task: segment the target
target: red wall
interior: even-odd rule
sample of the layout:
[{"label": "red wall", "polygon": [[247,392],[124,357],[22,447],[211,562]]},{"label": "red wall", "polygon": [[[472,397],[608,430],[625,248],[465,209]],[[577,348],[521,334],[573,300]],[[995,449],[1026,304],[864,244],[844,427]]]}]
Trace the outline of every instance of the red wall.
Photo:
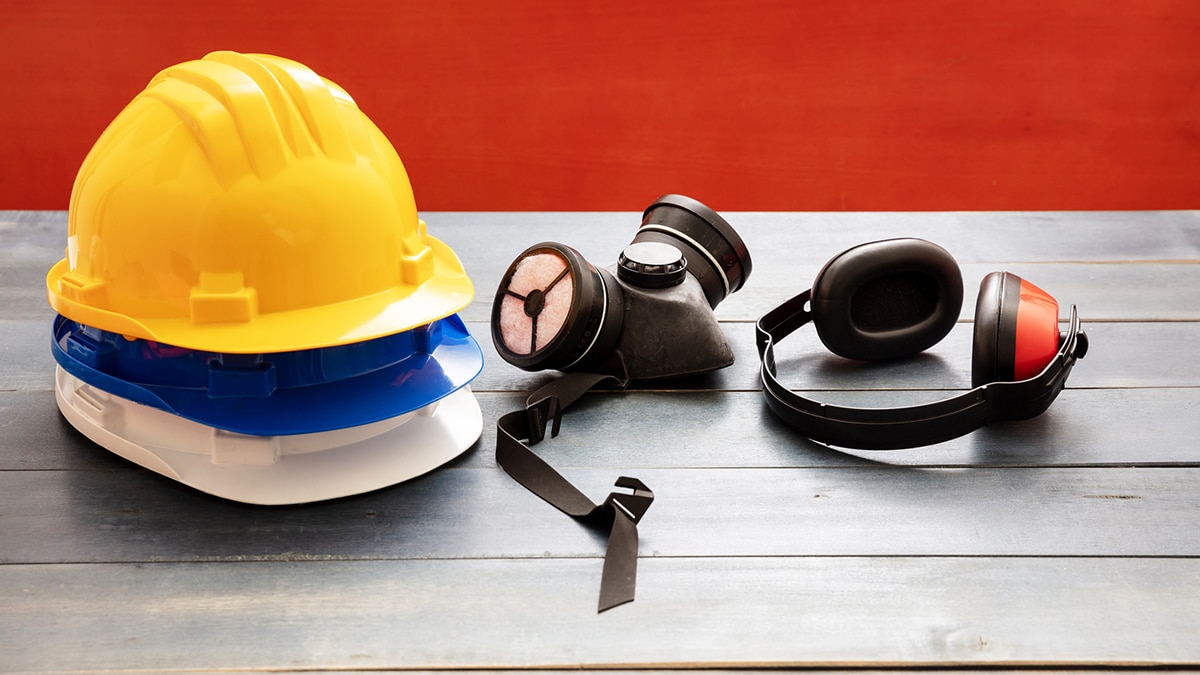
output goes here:
[{"label": "red wall", "polygon": [[1193,0],[836,0],[683,0],[672,2],[496,0],[361,1],[207,0],[203,2],[0,0],[0,208],[64,209],[78,164],[102,129],[160,68],[218,49],[275,53],[301,61],[346,88],[393,142],[408,167],[422,210],[637,210],[662,191],[685,192],[723,210],[1127,209],[1200,207],[1200,2]]}]

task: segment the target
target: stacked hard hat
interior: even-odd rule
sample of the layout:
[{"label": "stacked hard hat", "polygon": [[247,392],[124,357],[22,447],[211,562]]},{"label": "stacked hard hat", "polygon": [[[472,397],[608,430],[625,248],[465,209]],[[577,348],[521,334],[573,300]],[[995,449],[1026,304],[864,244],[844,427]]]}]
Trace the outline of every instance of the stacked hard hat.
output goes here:
[{"label": "stacked hard hat", "polygon": [[219,52],[163,70],[111,123],[82,163],[70,200],[66,255],[47,274],[48,301],[58,313],[53,332],[58,407],[71,424],[100,445],[139,464],[211,494],[254,504],[306,503],[374,490],[424,473],[461,454],[479,438],[483,419],[468,384],[482,370],[482,352],[456,313],[471,301],[474,288],[452,249],[425,232],[405,169],[392,145],[343,89],[296,62],[271,56]]}]

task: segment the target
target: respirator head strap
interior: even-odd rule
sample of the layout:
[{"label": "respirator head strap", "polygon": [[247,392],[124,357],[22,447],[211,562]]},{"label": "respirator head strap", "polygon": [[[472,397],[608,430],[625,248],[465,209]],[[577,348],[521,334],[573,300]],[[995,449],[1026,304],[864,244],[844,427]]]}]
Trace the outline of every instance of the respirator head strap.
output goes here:
[{"label": "respirator head strap", "polygon": [[637,525],[653,502],[653,492],[638,479],[624,476],[618,478],[614,486],[632,492],[611,492],[602,503],[595,503],[534,452],[530,447],[544,440],[546,425],[551,423],[551,437],[558,435],[563,411],[589,390],[602,382],[611,381],[623,388],[629,380],[620,352],[615,352],[605,367],[621,375],[575,372],[567,373],[528,395],[525,409],[508,413],[497,421],[496,462],[515,480],[545,501],[569,516],[593,526],[610,526],[602,576],[598,612],[634,600],[638,544]]},{"label": "respirator head strap", "polygon": [[547,423],[551,423],[551,437],[556,437],[559,432],[563,412],[585,393],[602,382],[611,381],[621,388],[627,386],[630,379],[621,353],[617,350],[604,364],[604,369],[612,372],[602,373],[572,372],[555,379],[531,393],[526,400],[526,413],[528,417],[528,430],[530,445],[534,445],[544,440]]},{"label": "respirator head strap", "polygon": [[1044,412],[1061,391],[1073,366],[1087,352],[1087,337],[1081,328],[1076,308],[1071,306],[1069,330],[1062,335],[1057,353],[1039,374],[1023,381],[986,383],[959,395],[920,405],[885,408],[863,408],[828,404],[797,394],[777,379],[774,348],[781,340],[813,320],[809,306],[810,291],[805,291],[764,314],[756,324],[756,339],[761,361],[761,382],[768,407],[786,424],[812,440],[829,445],[870,450],[885,450],[917,447],[943,442],[964,435],[993,421],[1026,419]]}]

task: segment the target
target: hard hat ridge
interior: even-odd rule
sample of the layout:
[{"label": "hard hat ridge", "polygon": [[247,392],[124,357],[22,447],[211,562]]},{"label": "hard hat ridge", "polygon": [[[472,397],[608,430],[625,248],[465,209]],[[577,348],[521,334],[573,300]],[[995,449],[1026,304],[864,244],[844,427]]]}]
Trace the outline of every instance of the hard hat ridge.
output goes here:
[{"label": "hard hat ridge", "polygon": [[351,343],[409,330],[461,310],[471,299],[474,290],[453,250],[429,234],[419,218],[409,177],[393,145],[340,87],[297,62],[274,56],[216,52],[160,71],[107,128],[83,162],[72,192],[65,258],[47,274],[48,302],[60,313],[78,322],[121,334],[193,349],[227,353],[254,353],[308,349]]},{"label": "hard hat ridge", "polygon": [[[249,169],[260,179],[267,179],[287,166],[288,159],[312,156],[319,151],[330,160],[353,163],[356,159],[355,151],[372,150],[360,116],[340,114],[339,107],[355,103],[340,87],[336,97],[329,83],[304,66],[293,61],[265,55],[248,55],[224,51],[166,68],[150,81],[144,95],[168,105],[189,127],[227,186]],[[246,158],[229,156],[230,123],[235,129]],[[350,135],[357,137],[358,143],[351,143]]]}]

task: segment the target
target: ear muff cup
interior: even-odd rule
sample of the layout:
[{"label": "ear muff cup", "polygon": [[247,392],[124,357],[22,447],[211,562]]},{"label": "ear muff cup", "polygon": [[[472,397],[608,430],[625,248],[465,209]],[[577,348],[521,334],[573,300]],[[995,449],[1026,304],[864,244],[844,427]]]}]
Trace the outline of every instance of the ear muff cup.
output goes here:
[{"label": "ear muff cup", "polygon": [[862,360],[888,360],[916,354],[936,344],[954,327],[962,307],[963,291],[961,273],[955,260],[945,249],[923,239],[905,238],[871,242],[849,249],[829,261],[818,274],[813,284],[810,308],[814,325],[822,342],[830,351],[843,357]]},{"label": "ear muff cup", "polygon": [[501,357],[520,368],[531,371],[550,369],[566,371],[591,365],[594,360],[604,358],[615,345],[623,326],[625,312],[623,294],[615,278],[606,270],[595,267],[572,247],[545,241],[528,248],[510,265],[499,284],[492,308],[492,327],[493,341]]},{"label": "ear muff cup", "polygon": [[1016,275],[1006,272],[992,272],[982,280],[976,304],[972,362],[972,388],[995,382],[1021,381],[1036,376],[1051,362],[1058,350],[1060,335],[1058,329],[1058,304],[1054,298],[1038,287]]}]

